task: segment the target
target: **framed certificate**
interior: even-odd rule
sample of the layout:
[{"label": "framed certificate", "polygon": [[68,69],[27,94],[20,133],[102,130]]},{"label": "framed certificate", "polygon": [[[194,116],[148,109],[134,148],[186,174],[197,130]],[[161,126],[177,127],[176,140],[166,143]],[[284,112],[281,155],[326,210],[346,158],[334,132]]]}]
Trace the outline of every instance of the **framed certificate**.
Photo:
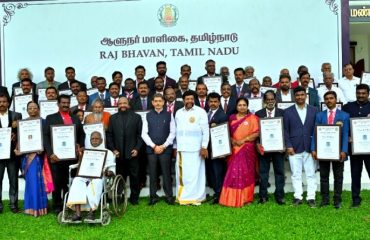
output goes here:
[{"label": "framed certificate", "polygon": [[67,90],[63,90],[59,91],[59,96],[62,95],[68,95],[68,96],[72,95],[72,91],[69,89],[65,89]]},{"label": "framed certificate", "polygon": [[93,178],[102,178],[107,154],[107,150],[106,150],[85,149],[83,155],[82,159],[79,165],[77,175],[78,177]]},{"label": "framed certificate", "polygon": [[76,134],[75,125],[52,125],[51,128],[51,138],[53,153],[61,160],[75,160],[76,158]]},{"label": "framed certificate", "polygon": [[6,159],[10,159],[11,155],[11,134],[12,132],[11,127],[7,127],[5,128],[0,128],[0,160]]},{"label": "framed certificate", "polygon": [[28,94],[26,95],[22,95],[14,96],[13,99],[14,99],[13,103],[14,111],[22,114],[22,118],[28,118],[27,106],[28,102],[33,101],[32,94]]},{"label": "framed certificate", "polygon": [[261,98],[248,98],[248,102],[249,102],[248,106],[248,110],[254,114],[254,113],[263,108],[263,99]]},{"label": "framed certificate", "polygon": [[42,120],[43,119],[39,118],[37,119],[33,119],[19,120],[18,123],[18,140],[19,152],[23,154],[26,153],[43,151],[43,147],[42,126]]},{"label": "framed certificate", "polygon": [[290,107],[291,106],[295,104],[296,103],[292,101],[290,102],[285,102],[277,103],[277,108],[279,108],[283,110],[285,110],[285,109]]},{"label": "framed certificate", "polygon": [[316,88],[315,81],[313,78],[310,78],[310,80],[308,86],[315,89]]},{"label": "framed certificate", "polygon": [[40,110],[40,117],[44,119],[49,115],[55,113],[59,111],[59,109],[58,105],[57,100],[49,100],[45,101],[41,101],[39,102]]},{"label": "framed certificate", "polygon": [[85,146],[86,148],[90,148],[91,147],[90,138],[91,137],[91,133],[96,131],[100,132],[100,133],[102,137],[103,141],[102,143],[104,147],[106,144],[105,132],[103,123],[93,123],[91,124],[84,124],[83,127],[86,137],[85,138]]},{"label": "framed certificate", "polygon": [[310,101],[310,97],[309,93],[306,93],[306,104],[309,105]]},{"label": "framed certificate", "polygon": [[38,94],[38,99],[39,103],[40,101],[44,101],[47,100],[46,95],[46,89],[44,88],[39,88],[37,92]]},{"label": "framed certificate", "polygon": [[118,112],[118,107],[107,107],[103,109],[105,110],[103,111],[110,113],[112,115]]},{"label": "framed certificate", "polygon": [[150,111],[135,111],[135,113],[139,114],[141,116],[142,120],[143,122],[146,117],[146,114]]},{"label": "framed certificate", "polygon": [[189,80],[189,84],[188,88],[191,90],[196,91],[196,89],[197,81],[195,80]]},{"label": "framed certificate", "polygon": [[213,77],[203,77],[203,83],[207,86],[208,92],[208,94],[212,92],[215,92],[220,94],[221,92],[222,77],[220,76],[217,76]]},{"label": "framed certificate", "polygon": [[317,159],[319,160],[328,161],[339,161],[340,159],[341,145],[341,126],[337,125],[317,125],[315,128],[315,135]]},{"label": "framed certificate", "polygon": [[14,87],[13,90],[15,96],[22,95],[23,93],[23,91],[21,87]]},{"label": "framed certificate", "polygon": [[262,86],[260,88],[260,92],[264,93],[269,90],[271,90],[275,92],[276,94],[277,88],[272,87],[268,87]]},{"label": "framed certificate", "polygon": [[370,86],[370,73],[368,72],[363,72],[362,75],[360,82],[362,84],[366,84]]},{"label": "framed certificate", "polygon": [[370,118],[365,117],[363,118],[351,118],[350,121],[351,136],[352,142],[352,153],[353,155],[357,155],[370,154]]},{"label": "framed certificate", "polygon": [[281,152],[285,151],[284,135],[283,130],[283,118],[281,117],[277,117],[273,118],[261,118],[259,123],[260,125],[260,136],[261,144],[264,148],[264,152]]},{"label": "framed certificate", "polygon": [[91,88],[87,90],[87,95],[89,96],[93,94],[98,92],[98,89],[96,88]]},{"label": "framed certificate", "polygon": [[71,96],[70,101],[70,107],[73,107],[78,105],[77,97],[75,96]]},{"label": "framed certificate", "polygon": [[212,152],[211,157],[212,159],[221,158],[227,156],[231,154],[231,144],[229,130],[228,123],[223,123],[218,125],[217,125],[210,128],[211,150],[212,148],[211,154]]},{"label": "framed certificate", "polygon": [[[319,83],[318,86],[318,88],[326,86],[325,85],[325,83]],[[333,86],[338,87],[339,87],[338,84],[339,83],[332,83]]]},{"label": "framed certificate", "polygon": [[[327,106],[326,106],[325,102],[320,102],[320,107],[321,111],[323,111],[327,110]],[[340,110],[342,109],[343,103],[341,102],[337,102],[336,104],[336,108]]]}]

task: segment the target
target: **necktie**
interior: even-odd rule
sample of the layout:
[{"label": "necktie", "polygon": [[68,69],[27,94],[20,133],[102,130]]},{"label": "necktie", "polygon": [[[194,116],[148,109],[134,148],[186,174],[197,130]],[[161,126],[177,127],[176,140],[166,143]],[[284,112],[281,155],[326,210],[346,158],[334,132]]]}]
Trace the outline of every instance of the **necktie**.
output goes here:
[{"label": "necktie", "polygon": [[240,97],[240,91],[241,87],[239,86],[237,86],[236,90],[237,88],[237,96]]},{"label": "necktie", "polygon": [[114,101],[113,106],[117,106],[117,99],[114,99]]},{"label": "necktie", "polygon": [[208,120],[210,123],[213,113],[213,112],[211,109],[208,114]]},{"label": "necktie", "polygon": [[167,112],[168,112],[172,113],[173,111],[172,112],[173,103],[169,103],[167,106]]},{"label": "necktie", "polygon": [[224,108],[223,106],[224,109],[225,114],[227,111],[228,106],[227,101],[225,98],[224,103]]},{"label": "necktie", "polygon": [[205,105],[204,104],[204,100],[200,100],[201,105],[201,109],[202,107],[204,110]]},{"label": "necktie", "polygon": [[144,99],[146,98],[142,99],[142,110],[145,110],[143,111],[147,110],[147,108],[146,99]]},{"label": "necktie", "polygon": [[101,93],[100,95],[100,99],[103,100],[104,100],[104,94]]},{"label": "necktie", "polygon": [[272,116],[272,112],[270,111],[268,111],[268,118],[271,118]]},{"label": "necktie", "polygon": [[132,99],[133,95],[133,94],[126,91],[125,91],[127,99],[130,100]]},{"label": "necktie", "polygon": [[332,125],[334,122],[334,112],[331,110],[329,111],[328,124]]}]

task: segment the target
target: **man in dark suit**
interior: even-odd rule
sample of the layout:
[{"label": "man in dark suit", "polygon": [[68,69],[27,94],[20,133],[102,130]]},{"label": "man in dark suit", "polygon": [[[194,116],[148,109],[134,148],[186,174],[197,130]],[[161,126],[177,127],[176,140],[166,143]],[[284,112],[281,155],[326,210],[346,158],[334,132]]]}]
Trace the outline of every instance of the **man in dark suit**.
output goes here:
[{"label": "man in dark suit", "polygon": [[215,73],[216,68],[215,61],[211,59],[210,59],[206,61],[205,65],[205,69],[207,73],[199,77],[198,77],[197,81],[198,85],[199,83],[203,83],[203,78],[206,77],[211,77],[220,76],[220,74]]},{"label": "man in dark suit", "polygon": [[[330,165],[332,165],[334,178],[334,207],[337,209],[341,207],[342,198],[341,197],[343,184],[343,180],[344,162],[347,158],[348,150],[349,124],[349,114],[336,108],[337,96],[336,92],[332,91],[329,91],[324,94],[324,100],[326,105],[328,109],[324,111],[317,113],[315,122],[315,126],[324,124],[327,125],[339,125],[341,128],[341,141],[342,141],[339,161],[319,161],[320,171],[320,185],[322,200],[320,206],[326,206],[330,204],[329,191],[329,183]],[[320,160],[317,159],[316,138],[314,132],[314,136],[312,139],[311,147],[312,155],[315,160]]]},{"label": "man in dark suit", "polygon": [[104,100],[104,107],[116,107],[118,106],[119,94],[119,89],[120,87],[118,83],[114,82],[113,82],[109,84],[109,93],[110,97]]},{"label": "man in dark suit", "polygon": [[121,96],[123,96],[125,97],[130,101],[138,96],[138,94],[135,87],[135,83],[133,79],[129,78],[127,78],[124,83],[124,87]]},{"label": "man in dark suit", "polygon": [[138,154],[143,142],[141,137],[142,129],[142,121],[141,116],[133,112],[130,108],[128,99],[124,97],[120,97],[118,104],[119,112],[110,116],[109,125],[107,133],[107,146],[116,156],[116,173],[122,175],[126,180],[128,175],[130,178],[130,188],[131,192],[130,203],[137,206],[140,192],[139,169],[139,163]]},{"label": "man in dark suit", "polygon": [[[32,99],[34,102],[38,102],[38,96],[32,89],[33,84],[32,80],[28,78],[25,78],[21,80],[21,84],[22,94],[19,95],[25,95],[30,94],[32,95]],[[11,108],[13,108],[13,104],[11,104]],[[11,101],[13,100],[13,94]]]},{"label": "man in dark suit", "polygon": [[236,98],[231,94],[232,90],[230,89],[232,89],[231,85],[227,82],[224,82],[221,86],[221,93],[222,95],[220,99],[221,99],[220,106],[225,113],[228,117],[232,114],[234,114],[236,110]]},{"label": "man in dark suit", "polygon": [[74,124],[76,132],[76,150],[78,155],[82,154],[82,150],[84,146],[85,134],[81,123],[78,117],[70,113],[70,96],[66,95],[62,95],[58,97],[58,104],[59,110],[57,113],[51,114],[46,117],[46,123],[43,132],[44,147],[47,155],[51,164],[52,175],[55,189],[52,194],[53,205],[53,209],[55,213],[59,213],[62,209],[63,204],[62,197],[68,190],[69,165],[77,163],[77,160],[62,161],[59,159],[63,159],[63,156],[57,156],[54,152],[52,145],[51,126],[56,125],[69,125]]},{"label": "man in dark suit", "polygon": [[293,91],[291,88],[291,79],[290,75],[280,75],[279,78],[279,88],[276,93],[276,102],[278,103],[285,102],[289,102],[294,101],[294,96]]},{"label": "man in dark suit", "polygon": [[165,101],[166,99],[165,107],[167,111],[168,112],[172,113],[175,117],[177,111],[183,107],[184,107],[184,103],[182,101],[178,101],[176,98],[175,92],[173,88],[169,87],[170,88],[165,89],[164,93]]},{"label": "man in dark suit", "polygon": [[136,78],[135,83],[135,89],[138,89],[138,85],[140,82],[144,82],[146,81],[145,78],[146,70],[144,66],[140,65],[139,64],[136,68],[135,66],[135,74]]},{"label": "man in dark suit", "polygon": [[306,171],[305,172],[307,183],[307,203],[311,208],[315,207],[315,194],[317,186],[314,161],[311,155],[310,147],[315,125],[315,117],[318,109],[310,105],[306,104],[306,91],[304,87],[300,86],[294,89],[295,102],[296,104],[284,110],[284,137],[292,173],[292,182],[294,193],[293,205],[298,205],[302,204],[303,195],[302,182],[302,170]]},{"label": "man in dark suit", "polygon": [[19,167],[17,163],[17,157],[15,156],[14,149],[16,148],[17,124],[17,120],[21,120],[22,118],[21,114],[8,110],[9,106],[9,95],[3,92],[0,92],[0,128],[4,128],[11,127],[11,143],[10,158],[0,160],[0,213],[4,212],[3,211],[2,194],[2,182],[4,175],[5,168],[7,168],[7,172],[9,183],[9,197],[10,201],[9,205],[12,212],[17,213],[19,212],[18,205],[18,171]]},{"label": "man in dark suit", "polygon": [[[217,158],[211,159],[212,154],[210,154],[206,160],[206,167],[207,179],[209,180],[209,184],[214,191],[214,195],[212,200],[212,204],[219,204],[219,199],[221,192],[224,178],[226,170],[226,158]],[[227,115],[224,112],[220,107],[220,95],[214,92],[209,94],[208,99],[208,103],[209,107],[208,116],[209,128],[223,123],[227,123],[228,119]],[[208,146],[208,151],[211,153],[212,151],[210,143]]]},{"label": "man in dark suit", "polygon": [[260,90],[261,85],[258,79],[254,78],[251,78],[249,82],[249,92],[245,94],[244,93],[244,97],[249,99],[250,98],[261,98],[263,97],[263,93]]},{"label": "man in dark suit", "polygon": [[103,77],[98,77],[97,80],[96,87],[97,85],[98,92],[95,93],[89,96],[89,103],[91,104],[96,98],[100,98],[103,102],[107,99],[111,98],[110,97],[108,90],[106,88],[106,79]]},{"label": "man in dark suit", "polygon": [[178,84],[178,89],[176,91],[176,98],[182,99],[182,97],[183,93],[189,90],[190,90],[189,87],[189,79],[187,75],[183,76],[182,75],[179,79]]},{"label": "man in dark suit", "polygon": [[244,80],[245,72],[243,68],[236,68],[234,71],[234,75],[236,83],[235,84],[231,86],[231,96],[235,98],[236,99],[242,96],[243,96],[250,91],[249,88],[248,84],[244,82]]},{"label": "man in dark suit", "polygon": [[310,74],[306,71],[302,72],[301,72],[299,76],[300,85],[305,88],[309,98],[308,100],[308,104],[315,107],[319,110],[320,108],[319,102],[319,98],[317,90],[308,86],[310,81]]},{"label": "man in dark suit", "polygon": [[[161,77],[164,81],[164,88],[171,87],[175,88],[176,86],[176,81],[173,79],[167,76],[166,73],[167,71],[166,62],[162,61],[158,61],[156,65],[156,68],[158,75],[157,77]],[[155,77],[148,79],[148,81],[149,87],[151,91],[155,92],[155,83],[154,81],[156,77]]]},{"label": "man in dark suit", "polygon": [[84,90],[80,90],[77,95],[76,97],[77,99],[78,105],[74,106],[70,108],[71,113],[72,113],[78,109],[80,109],[84,111],[88,111],[92,109],[91,108],[89,105],[87,92]]},{"label": "man in dark suit", "polygon": [[[286,204],[284,199],[285,195],[284,188],[285,183],[284,168],[284,152],[265,152],[261,151],[263,152],[259,152],[260,172],[260,177],[259,196],[260,198],[259,203],[263,204],[268,201],[268,190],[267,192],[268,185],[270,166],[271,161],[273,164],[275,179],[275,194],[274,192],[276,202],[280,205]],[[266,107],[256,112],[255,115],[262,119],[265,118],[284,117],[284,111],[276,107],[276,95],[271,89],[265,92],[263,99]],[[258,149],[263,148],[262,144],[258,144]]]},{"label": "man in dark suit", "polygon": [[[29,69],[25,68],[22,69],[20,69],[18,73],[18,78],[19,82],[14,83],[12,86],[12,98],[14,95],[14,88],[20,88],[21,86],[21,81],[26,78],[33,80],[33,75]],[[36,86],[38,86],[34,83],[32,83],[32,92],[37,95],[37,90]]]},{"label": "man in dark suit", "polygon": [[58,88],[59,91],[71,89],[70,82],[73,80],[77,81],[80,85],[81,89],[87,90],[86,89],[86,84],[75,79],[75,69],[72,67],[67,67],[65,70],[65,74],[67,79],[68,80],[64,82],[59,85]]},{"label": "man in dark suit", "polygon": [[196,87],[196,93],[197,97],[194,102],[196,106],[200,107],[205,110],[207,111],[208,109],[208,102],[207,95],[208,91],[207,86],[203,83],[198,83]]},{"label": "man in dark suit", "polygon": [[[361,176],[364,164],[370,178],[370,154],[358,155],[353,155],[351,145],[349,146],[350,152],[351,178],[352,180],[351,186],[352,194],[352,207],[359,207],[362,200],[360,196],[361,188]],[[356,97],[357,101],[350,102],[343,106],[343,111],[349,113],[350,118],[361,117],[370,117],[370,112],[369,91],[369,86],[366,84],[359,84],[356,88]]]}]

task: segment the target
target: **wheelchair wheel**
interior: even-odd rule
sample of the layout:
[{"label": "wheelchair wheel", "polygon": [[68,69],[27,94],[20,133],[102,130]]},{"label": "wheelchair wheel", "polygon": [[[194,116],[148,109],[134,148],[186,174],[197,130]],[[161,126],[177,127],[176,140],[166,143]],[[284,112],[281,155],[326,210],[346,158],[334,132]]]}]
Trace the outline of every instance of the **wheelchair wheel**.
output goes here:
[{"label": "wheelchair wheel", "polygon": [[102,219],[101,222],[102,226],[106,226],[110,224],[111,220],[111,217],[108,211],[103,211],[103,213],[101,219]]},{"label": "wheelchair wheel", "polygon": [[121,216],[125,213],[127,206],[128,197],[126,184],[122,176],[121,175],[117,175],[114,180],[111,190],[112,190],[112,202],[114,211],[117,216]]},{"label": "wheelchair wheel", "polygon": [[62,217],[63,219],[63,211],[62,211],[58,213],[57,220],[59,224],[64,224]]}]

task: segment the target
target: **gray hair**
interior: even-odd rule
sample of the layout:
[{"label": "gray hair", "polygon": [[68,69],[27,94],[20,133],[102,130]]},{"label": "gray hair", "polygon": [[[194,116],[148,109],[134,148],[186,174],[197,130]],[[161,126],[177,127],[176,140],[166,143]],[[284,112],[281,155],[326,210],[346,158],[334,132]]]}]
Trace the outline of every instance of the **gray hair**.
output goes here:
[{"label": "gray hair", "polygon": [[17,74],[17,76],[18,80],[22,80],[20,79],[21,75],[21,72],[24,71],[28,72],[29,78],[30,79],[32,80],[33,79],[33,75],[31,71],[27,68],[23,68],[19,70]]}]

